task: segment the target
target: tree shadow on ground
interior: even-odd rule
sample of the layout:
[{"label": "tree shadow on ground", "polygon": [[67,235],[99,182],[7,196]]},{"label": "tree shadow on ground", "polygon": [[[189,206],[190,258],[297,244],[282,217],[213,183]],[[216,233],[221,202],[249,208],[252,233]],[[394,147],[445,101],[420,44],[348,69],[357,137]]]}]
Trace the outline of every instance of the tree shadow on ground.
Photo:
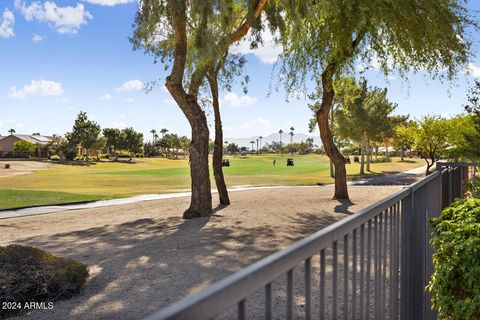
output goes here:
[{"label": "tree shadow on ground", "polygon": [[334,208],[334,212],[346,214],[350,215],[354,213],[349,210],[350,209],[348,208],[356,204],[351,201],[352,200],[346,199],[339,199],[341,200],[336,200],[341,204],[339,204]]},{"label": "tree shadow on ground", "polygon": [[135,319],[142,318],[194,292],[239,270],[249,264],[280,249],[272,239],[278,238],[277,231],[267,226],[244,228],[239,224],[233,229],[217,228],[214,223],[210,223],[213,218],[201,218],[185,221],[178,216],[164,219],[141,219],[117,225],[108,225],[55,235],[34,237],[23,240],[22,244],[41,248],[63,257],[72,258],[87,264],[90,270],[90,277],[84,293],[69,300],[58,302],[61,306],[58,310],[34,312],[24,317],[28,319],[63,319],[75,317],[85,319]]}]

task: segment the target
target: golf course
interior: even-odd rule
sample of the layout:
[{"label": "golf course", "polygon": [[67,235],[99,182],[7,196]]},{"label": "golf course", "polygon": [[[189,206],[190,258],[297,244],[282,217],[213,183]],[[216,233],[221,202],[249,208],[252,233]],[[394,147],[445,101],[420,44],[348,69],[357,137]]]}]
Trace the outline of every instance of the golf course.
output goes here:
[{"label": "golf course", "polygon": [[[164,158],[138,158],[133,163],[104,161],[84,163],[64,164],[48,162],[45,169],[22,174],[7,176],[0,179],[0,209],[4,209],[35,205],[53,204],[82,201],[110,199],[145,194],[157,194],[189,191],[190,180],[188,164],[188,159],[173,160]],[[265,155],[229,156],[230,167],[224,167],[225,177],[229,188],[249,186],[289,186],[327,184],[333,183],[333,179],[329,177],[329,162],[326,156],[312,155],[293,156],[295,166],[286,166],[288,155],[269,154]],[[424,165],[424,161],[420,159],[409,159],[391,158],[391,162],[371,163],[371,170],[364,176],[359,175],[359,163],[347,164],[348,180],[360,179],[367,176],[400,172]],[[12,169],[25,162],[11,162]],[[276,159],[276,166],[272,165]]]}]

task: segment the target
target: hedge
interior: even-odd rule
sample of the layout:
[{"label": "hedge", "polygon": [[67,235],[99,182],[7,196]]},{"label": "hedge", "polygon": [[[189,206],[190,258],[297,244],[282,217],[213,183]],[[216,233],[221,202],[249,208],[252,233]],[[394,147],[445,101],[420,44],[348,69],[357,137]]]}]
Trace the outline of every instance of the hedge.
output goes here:
[{"label": "hedge", "polygon": [[457,200],[443,211],[438,218],[431,219],[430,223],[433,230],[433,236],[431,243],[434,249],[433,262],[435,271],[427,288],[432,293],[432,307],[438,311],[439,319],[480,319],[480,199],[471,198]]}]

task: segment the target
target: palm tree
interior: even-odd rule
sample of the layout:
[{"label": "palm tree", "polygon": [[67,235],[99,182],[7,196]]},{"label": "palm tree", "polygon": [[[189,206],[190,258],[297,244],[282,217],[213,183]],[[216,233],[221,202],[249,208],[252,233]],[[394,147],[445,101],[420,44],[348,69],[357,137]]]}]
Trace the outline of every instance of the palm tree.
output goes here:
[{"label": "palm tree", "polygon": [[162,135],[163,138],[165,135],[169,130],[165,128],[162,128],[160,131],[160,132]]},{"label": "palm tree", "polygon": [[256,151],[258,155],[259,147],[259,138],[257,138],[256,141]]},{"label": "palm tree", "polygon": [[155,142],[156,131],[157,130],[153,129],[149,132],[152,134],[153,142]]},{"label": "palm tree", "polygon": [[263,136],[259,136],[259,138],[258,138],[260,141],[260,151],[262,147],[262,142]]},{"label": "palm tree", "polygon": [[12,128],[13,129],[8,130],[8,131],[12,136],[16,131],[16,130]]},{"label": "palm tree", "polygon": [[254,151],[254,147],[255,141],[251,140],[253,141],[250,141],[252,152]]},{"label": "palm tree", "polygon": [[293,144],[293,142],[294,130],[295,130],[293,126],[290,128],[290,131],[292,132],[289,133],[291,137],[291,144]]},{"label": "palm tree", "polygon": [[279,141],[281,145],[282,143],[282,135],[284,132],[281,128],[278,132],[280,136],[280,141]]}]

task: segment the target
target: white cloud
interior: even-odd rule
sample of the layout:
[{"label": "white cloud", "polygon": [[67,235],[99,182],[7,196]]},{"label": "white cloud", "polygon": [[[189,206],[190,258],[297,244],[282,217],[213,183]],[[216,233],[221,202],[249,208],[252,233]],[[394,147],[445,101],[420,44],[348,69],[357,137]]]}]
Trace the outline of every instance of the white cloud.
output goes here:
[{"label": "white cloud", "polygon": [[138,91],[142,90],[143,86],[143,84],[140,80],[134,79],[136,80],[131,80],[124,82],[121,86],[117,88],[117,91],[121,92],[124,91]]},{"label": "white cloud", "polygon": [[91,4],[95,4],[105,6],[113,6],[121,4],[126,4],[131,3],[136,1],[138,0],[82,0]]},{"label": "white cloud", "polygon": [[282,47],[275,44],[273,36],[269,30],[264,30],[261,34],[262,38],[264,42],[263,46],[261,45],[256,49],[250,49],[250,41],[248,41],[248,37],[246,37],[237,44],[231,47],[231,52],[234,53],[248,54],[250,53],[255,55],[262,62],[266,64],[271,64],[277,62],[278,56],[282,53],[283,49]]},{"label": "white cloud", "polygon": [[133,98],[124,98],[123,101],[131,103],[135,101],[135,99]]},{"label": "white cloud", "polygon": [[10,87],[10,97],[22,99],[28,96],[58,96],[63,94],[62,84],[59,82],[50,81],[46,80],[32,80],[31,84],[24,85],[21,89],[17,90],[16,86]]},{"label": "white cloud", "polygon": [[84,5],[79,3],[74,7],[70,6],[62,7],[57,6],[55,2],[47,1],[42,5],[39,1],[35,1],[28,5],[22,0],[15,0],[15,5],[27,21],[31,21],[36,20],[40,22],[46,22],[59,33],[64,34],[73,33],[77,33],[81,25],[87,24],[87,19],[93,19],[93,16],[89,12],[85,10]]},{"label": "white cloud", "polygon": [[256,103],[257,103],[258,100],[247,95],[240,96],[237,94],[233,92],[229,92],[224,96],[223,101],[224,102],[230,106],[230,107],[235,108],[252,105]]},{"label": "white cloud", "polygon": [[35,34],[33,34],[32,39],[32,41],[36,43],[39,42],[44,41],[46,38],[46,36]]},{"label": "white cloud", "polygon": [[475,78],[479,78],[480,76],[480,67],[473,63],[469,63],[467,68],[464,73],[469,75]]},{"label": "white cloud", "polygon": [[250,120],[238,126],[232,126],[234,127],[226,126],[224,127],[225,131],[232,135],[240,135],[247,136],[251,135],[248,131],[254,130],[263,134],[267,132],[269,128],[270,130],[271,121],[260,116],[255,119]]},{"label": "white cloud", "polygon": [[113,98],[110,94],[106,93],[108,94],[103,95],[100,99],[104,101],[109,101],[113,99]]},{"label": "white cloud", "polygon": [[13,27],[15,22],[15,18],[13,14],[9,9],[5,9],[1,17],[0,22],[0,37],[5,38],[9,38],[14,36],[14,34]]}]

